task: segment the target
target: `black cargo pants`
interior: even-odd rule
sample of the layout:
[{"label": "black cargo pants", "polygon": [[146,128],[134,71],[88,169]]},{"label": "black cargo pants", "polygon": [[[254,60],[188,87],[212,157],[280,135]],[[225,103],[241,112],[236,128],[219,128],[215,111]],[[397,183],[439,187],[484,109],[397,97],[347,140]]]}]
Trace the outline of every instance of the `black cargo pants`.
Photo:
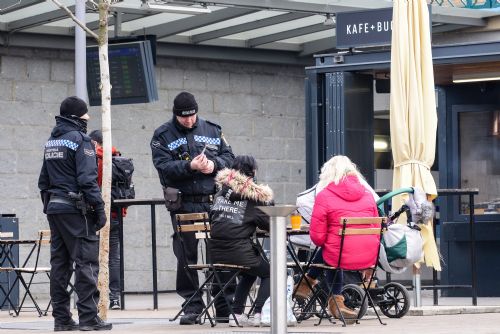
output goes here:
[{"label": "black cargo pants", "polygon": [[[196,203],[188,202],[183,204],[183,210],[170,213],[174,233],[173,238],[173,248],[177,261],[176,292],[185,300],[183,304],[193,295],[200,285],[197,272],[196,270],[186,269],[188,264],[196,264],[198,259],[198,241],[195,237],[194,233],[182,233],[182,241],[177,232],[177,223],[175,218],[175,214],[186,213],[193,213],[210,212],[210,203]],[[190,302],[185,311],[186,314],[192,313],[197,315],[203,310],[202,299],[202,295],[200,294]],[[230,313],[222,294],[215,301],[216,317],[228,317]],[[224,292],[231,302],[235,293],[236,284],[230,284]],[[233,274],[229,272],[219,275],[223,283],[227,282]],[[215,285],[211,292],[212,295],[216,295],[219,288]]]},{"label": "black cargo pants", "polygon": [[51,235],[51,260],[50,293],[52,300],[53,316],[56,323],[65,323],[71,318],[70,305],[70,296],[68,292],[68,286],[74,267],[75,277],[75,282],[74,286],[78,297],[77,306],[80,324],[91,323],[97,315],[97,307],[99,300],[99,293],[97,289],[97,282],[99,267],[98,259],[99,245],[99,238],[96,234],[94,222],[90,217],[79,214],[48,214],[47,217],[50,225]]}]

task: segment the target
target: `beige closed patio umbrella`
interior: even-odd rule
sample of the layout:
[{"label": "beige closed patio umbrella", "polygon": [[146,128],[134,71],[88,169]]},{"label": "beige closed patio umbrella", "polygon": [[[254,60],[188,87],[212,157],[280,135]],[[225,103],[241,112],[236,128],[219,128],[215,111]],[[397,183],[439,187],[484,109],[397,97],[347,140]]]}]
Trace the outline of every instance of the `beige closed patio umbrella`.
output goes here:
[{"label": "beige closed patio umbrella", "polygon": [[[390,123],[391,141],[394,163],[393,189],[399,189],[405,187],[418,187],[424,190],[429,198],[435,198],[437,194],[436,186],[429,168],[434,164],[436,139],[437,119],[432,58],[430,36],[430,28],[428,8],[425,0],[394,0],[391,55],[391,66]],[[422,229],[422,236],[424,240],[424,253],[426,265],[441,271],[440,261],[433,234],[431,222]],[[393,200],[393,208],[398,208],[402,206],[404,199],[401,195]]]}]

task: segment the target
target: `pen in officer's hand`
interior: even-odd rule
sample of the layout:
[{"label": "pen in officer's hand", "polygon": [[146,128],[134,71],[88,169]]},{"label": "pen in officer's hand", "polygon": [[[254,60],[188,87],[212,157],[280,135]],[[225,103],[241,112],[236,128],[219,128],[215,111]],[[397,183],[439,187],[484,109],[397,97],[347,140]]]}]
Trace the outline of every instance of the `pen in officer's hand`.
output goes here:
[{"label": "pen in officer's hand", "polygon": [[201,155],[203,155],[207,146],[206,142],[204,146],[204,147],[200,154]]}]

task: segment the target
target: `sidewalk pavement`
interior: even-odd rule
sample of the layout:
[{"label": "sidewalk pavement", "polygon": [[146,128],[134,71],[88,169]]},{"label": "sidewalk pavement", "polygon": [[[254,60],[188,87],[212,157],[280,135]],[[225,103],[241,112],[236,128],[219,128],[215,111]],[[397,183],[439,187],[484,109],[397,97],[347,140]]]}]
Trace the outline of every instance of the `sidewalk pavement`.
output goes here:
[{"label": "sidewalk pavement", "polygon": [[[342,327],[340,323],[331,324],[324,320],[320,326],[315,326],[318,319],[314,318],[303,322],[295,327],[288,327],[288,333],[365,333],[376,334],[399,333],[410,334],[414,333],[465,334],[487,334],[500,333],[500,298],[478,298],[478,306],[472,306],[472,298],[439,298],[440,306],[432,306],[432,295],[423,294],[422,299],[423,307],[417,308],[412,306],[409,313],[401,319],[392,319],[382,316],[382,320],[388,325],[382,327],[374,315],[367,314],[359,324]],[[177,312],[181,303],[181,299],[173,293],[159,295],[159,310],[153,311],[153,295],[126,295],[126,311],[108,311],[108,321],[113,322],[112,334],[123,333],[149,333],[153,334],[160,333],[270,333],[270,327],[248,328],[231,328],[226,324],[219,324],[212,329],[208,322],[203,325],[181,326],[176,322],[169,321]],[[33,311],[24,312],[18,317],[11,317],[7,311],[0,311],[0,333],[4,334],[17,333],[31,333],[35,334],[53,333],[53,320],[51,315],[39,318]],[[77,313],[75,309],[74,319]]]}]

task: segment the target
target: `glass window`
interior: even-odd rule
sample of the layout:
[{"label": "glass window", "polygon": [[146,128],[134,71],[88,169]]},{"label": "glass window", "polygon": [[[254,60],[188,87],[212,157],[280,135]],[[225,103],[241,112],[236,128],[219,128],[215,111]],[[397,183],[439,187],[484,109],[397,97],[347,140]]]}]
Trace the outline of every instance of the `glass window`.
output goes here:
[{"label": "glass window", "polygon": [[[459,112],[459,146],[460,168],[460,188],[479,188],[479,195],[475,197],[474,213],[482,215],[500,213],[500,111],[484,111],[480,112]],[[469,209],[468,196],[461,196],[460,201],[460,210],[462,214],[469,214]]]}]

